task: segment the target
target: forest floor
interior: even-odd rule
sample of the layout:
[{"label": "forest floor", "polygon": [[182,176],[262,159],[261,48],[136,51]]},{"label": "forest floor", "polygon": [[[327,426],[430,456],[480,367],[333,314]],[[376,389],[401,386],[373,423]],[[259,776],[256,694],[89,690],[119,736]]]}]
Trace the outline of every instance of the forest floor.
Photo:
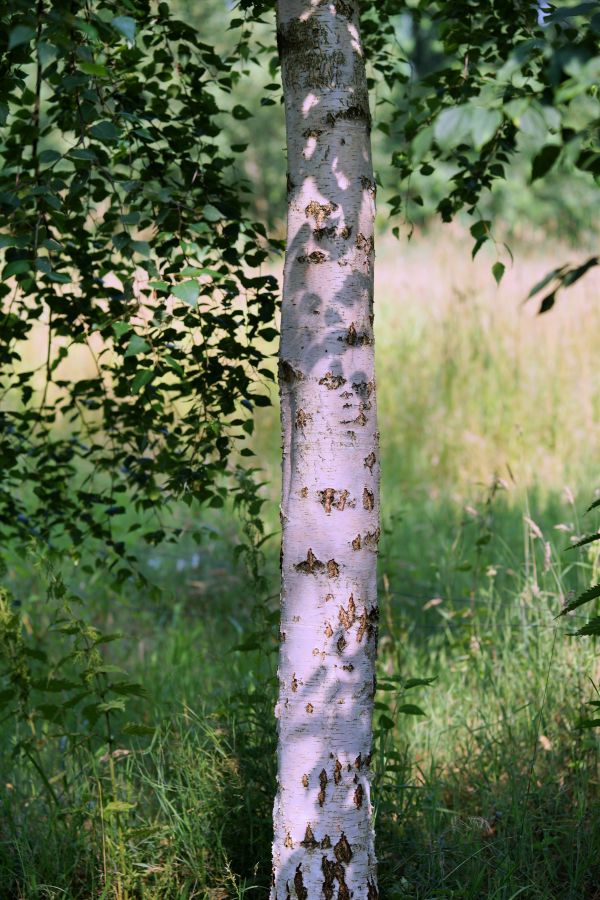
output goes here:
[{"label": "forest floor", "polygon": [[[376,817],[381,893],[387,899],[600,900],[599,734],[577,727],[600,683],[600,659],[592,640],[569,635],[587,615],[556,619],[567,597],[598,580],[597,545],[565,553],[573,539],[595,529],[594,514],[582,516],[599,489],[600,399],[598,278],[593,275],[562,297],[551,314],[536,318],[534,301],[522,304],[531,286],[553,266],[578,254],[559,248],[518,257],[498,289],[490,274],[491,257],[465,258],[465,235],[451,230],[415,237],[408,248],[384,242],[378,265],[377,318],[378,381],[383,470],[382,503],[384,529],[379,575],[382,612],[374,762]],[[276,409],[260,410],[254,445],[266,481],[265,532],[260,582],[250,579],[235,552],[241,534],[231,511],[213,510],[200,523],[206,537],[147,551],[141,564],[160,590],[149,594],[131,584],[108,590],[101,570],[77,587],[93,610],[96,625],[125,635],[106,646],[107,664],[121,666],[144,685],[149,699],[134,698],[128,715],[157,727],[153,736],[122,739],[109,759],[103,742],[68,755],[59,741],[41,741],[38,761],[61,803],[50,803],[39,772],[14,751],[17,737],[5,722],[0,735],[0,898],[166,898],[266,898],[268,893],[275,736],[273,710],[276,670],[278,429]],[[44,580],[27,559],[9,559],[9,573],[32,633],[44,626]],[[173,513],[179,526],[197,528],[189,509]],[[430,682],[406,688],[408,678]]]}]

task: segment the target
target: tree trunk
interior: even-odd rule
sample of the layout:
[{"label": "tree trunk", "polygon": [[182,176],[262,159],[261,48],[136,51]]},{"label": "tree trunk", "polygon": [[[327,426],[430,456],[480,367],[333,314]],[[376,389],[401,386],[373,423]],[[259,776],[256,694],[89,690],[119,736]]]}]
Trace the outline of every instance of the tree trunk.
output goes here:
[{"label": "tree trunk", "polygon": [[280,378],[283,441],[282,552],[282,617],[279,669],[280,691],[276,712],[278,720],[278,793],[275,801],[272,900],[374,900],[378,897],[370,789],[370,770],[377,631],[376,562],[379,533],[379,457],[376,418],[373,331],[373,290],[375,193],[370,146],[370,114],[356,0],[278,0],[278,41],[283,77],[288,149],[288,228],[281,325]]}]

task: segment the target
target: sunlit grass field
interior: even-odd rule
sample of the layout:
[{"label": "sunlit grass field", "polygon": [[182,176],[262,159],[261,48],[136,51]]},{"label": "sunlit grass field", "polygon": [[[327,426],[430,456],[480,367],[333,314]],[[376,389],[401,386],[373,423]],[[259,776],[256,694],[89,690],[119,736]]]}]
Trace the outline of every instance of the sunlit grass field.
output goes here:
[{"label": "sunlit grass field", "polygon": [[[449,227],[415,235],[410,243],[380,238],[377,267],[376,328],[382,466],[381,627],[375,757],[375,797],[382,897],[427,899],[600,898],[600,801],[597,735],[576,727],[600,680],[599,658],[592,640],[571,637],[580,618],[555,619],[568,595],[598,578],[596,548],[566,552],[574,537],[595,529],[593,514],[582,516],[599,488],[600,373],[596,364],[600,329],[599,278],[593,273],[561,297],[553,312],[538,318],[536,301],[523,302],[533,284],[555,266],[578,255],[560,246],[512,246],[516,259],[498,288],[489,270],[496,257],[483,251],[472,263],[468,233]],[[129,739],[113,753],[113,774],[105,746],[67,758],[57,743],[44,748],[45,770],[65,794],[60,809],[48,803],[37,771],[11,754],[14,738],[7,727],[0,735],[0,898],[267,898],[270,869],[270,817],[274,783],[277,562],[278,423],[276,406],[259,412],[254,446],[266,482],[265,531],[275,533],[263,546],[262,581],[252,581],[234,552],[241,535],[232,513],[212,511],[203,521],[207,539],[145,551],[144,569],[162,591],[151,596],[130,585],[116,593],[99,572],[76,585],[92,606],[97,625],[126,633],[124,639],[108,645],[107,662],[124,667],[145,686],[149,699],[132,701],[136,716],[158,727],[154,738]],[[43,580],[27,560],[13,559],[9,572],[32,632],[43,626]],[[117,816],[104,816],[106,792],[124,806]],[[409,702],[424,714],[405,715],[396,710]],[[431,683],[400,690],[407,678]],[[176,513],[181,524],[191,524],[188,509]]]}]

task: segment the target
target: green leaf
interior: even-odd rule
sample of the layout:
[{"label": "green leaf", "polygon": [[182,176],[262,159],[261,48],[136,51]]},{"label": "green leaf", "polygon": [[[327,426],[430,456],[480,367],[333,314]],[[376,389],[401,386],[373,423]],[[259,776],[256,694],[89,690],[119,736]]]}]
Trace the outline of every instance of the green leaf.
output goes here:
[{"label": "green leaf", "polygon": [[505,270],[505,266],[502,262],[498,261],[492,267],[492,273],[495,279],[497,284],[499,285],[503,277]]},{"label": "green leaf", "polygon": [[134,19],[128,16],[117,16],[111,20],[111,25],[126,38],[129,43],[133,44],[135,40],[136,27],[136,23]]},{"label": "green leaf", "polygon": [[600,532],[595,534],[587,536],[579,541],[566,548],[567,551],[583,546],[587,544],[595,542],[600,540]]},{"label": "green leaf", "polygon": [[469,107],[460,105],[443,110],[438,116],[435,122],[433,132],[435,139],[442,150],[447,150],[464,143],[470,132],[471,124],[471,117]]},{"label": "green leaf", "polygon": [[154,377],[155,373],[153,369],[139,369],[132,381],[131,386],[131,392],[134,396],[139,393],[143,387],[150,383]]},{"label": "green leaf", "polygon": [[40,153],[38,158],[40,163],[45,164],[54,162],[61,158],[61,153],[55,150],[51,149],[46,149]]},{"label": "green leaf", "polygon": [[132,330],[132,324],[125,322],[115,322],[112,326],[113,331],[116,337],[119,339],[125,334]]},{"label": "green leaf", "polygon": [[89,76],[108,78],[110,73],[106,67],[98,63],[80,62],[78,65],[79,69]]},{"label": "green leaf", "polygon": [[108,120],[103,120],[93,125],[90,130],[91,135],[101,141],[106,142],[111,142],[119,140],[121,134],[114,124],[114,123]]},{"label": "green leaf", "polygon": [[556,145],[545,145],[534,158],[532,162],[532,166],[531,183],[542,177],[552,168],[559,156],[561,151],[561,147]]},{"label": "green leaf", "polygon": [[4,268],[2,274],[2,280],[5,280],[15,274],[22,274],[30,271],[32,267],[32,262],[29,260],[19,259],[8,263]]},{"label": "green leaf", "polygon": [[580,629],[577,632],[578,635],[587,636],[593,635],[596,636],[600,635],[600,616],[591,619]]},{"label": "green leaf", "polygon": [[600,718],[593,719],[587,718],[583,718],[578,722],[577,727],[579,729],[587,729],[594,728],[600,726]]},{"label": "green leaf", "polygon": [[556,291],[553,291],[545,297],[543,299],[538,310],[538,314],[543,314],[550,310],[554,306],[556,297]]},{"label": "green leaf", "polygon": [[8,43],[8,48],[9,50],[30,42],[35,35],[35,30],[29,26],[19,25],[10,31]]},{"label": "green leaf", "polygon": [[502,122],[502,115],[500,111],[496,109],[488,109],[477,107],[473,107],[471,113],[471,120],[470,129],[475,148],[479,150],[492,139],[500,126]]},{"label": "green leaf", "polygon": [[434,676],[427,678],[413,678],[409,679],[405,682],[403,686],[405,690],[411,689],[411,688],[419,686],[428,686],[432,684],[436,681],[438,676]]},{"label": "green leaf", "polygon": [[180,283],[171,289],[171,293],[176,297],[191,306],[195,306],[200,292],[198,282],[191,280]]},{"label": "green leaf", "polygon": [[412,704],[403,704],[396,709],[398,713],[407,715],[426,716],[426,714],[419,706]]},{"label": "green leaf", "polygon": [[130,339],[124,356],[126,357],[136,356],[144,353],[151,349],[149,344],[138,334],[133,334]]},{"label": "green leaf", "polygon": [[107,815],[130,812],[132,810],[136,808],[136,804],[123,801],[112,801],[104,806],[103,813]]},{"label": "green leaf", "polygon": [[391,730],[394,726],[394,722],[388,715],[382,714],[379,718],[378,722],[379,726],[386,730]]},{"label": "green leaf", "polygon": [[559,616],[563,616],[583,605],[599,597],[600,597],[600,584],[597,584],[584,592],[564,607]]},{"label": "green leaf", "polygon": [[133,723],[131,722],[124,725],[121,730],[125,734],[133,736],[149,736],[154,734],[156,730],[154,727],[140,723]]},{"label": "green leaf", "polygon": [[232,111],[232,115],[235,119],[240,120],[244,120],[250,118],[252,114],[246,109],[242,105],[238,104],[233,107]]}]

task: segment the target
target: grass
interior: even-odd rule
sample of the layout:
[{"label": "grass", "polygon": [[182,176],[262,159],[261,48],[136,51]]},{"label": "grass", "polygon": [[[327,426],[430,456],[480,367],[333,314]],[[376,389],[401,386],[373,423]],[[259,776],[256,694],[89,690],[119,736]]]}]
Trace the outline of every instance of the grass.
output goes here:
[{"label": "grass", "polygon": [[[580,518],[598,483],[600,377],[594,364],[600,321],[593,275],[564,297],[551,315],[537,319],[522,301],[534,281],[561,258],[560,250],[528,251],[497,290],[489,273],[490,259],[467,260],[464,234],[450,229],[415,238],[408,248],[381,242],[378,299],[379,394],[384,476],[384,532],[380,569],[382,612],[376,728],[376,820],[382,896],[423,900],[600,898],[600,826],[598,736],[576,726],[600,676],[594,642],[568,637],[579,618],[555,619],[566,597],[598,577],[598,562],[593,549],[564,553],[571,539],[589,527]],[[70,573],[71,582],[88,601],[96,625],[126,632],[123,640],[107,645],[106,661],[124,667],[145,685],[150,700],[133,699],[127,716],[157,725],[153,738],[119,738],[110,757],[104,740],[72,752],[40,732],[40,759],[61,800],[52,805],[34,768],[13,751],[16,734],[5,721],[0,737],[0,898],[145,898],[264,898],[268,896],[271,804],[274,791],[274,637],[277,602],[276,537],[265,545],[264,583],[251,583],[233,553],[240,536],[230,514],[213,512],[206,522],[206,542],[158,548],[143,561],[162,591],[152,596],[130,583],[114,591],[99,572],[91,577]],[[26,626],[34,639],[47,622],[43,580],[27,560],[11,559],[7,578],[22,601]],[[255,449],[269,479],[266,529],[275,530],[278,477],[276,410],[260,411]],[[256,632],[266,646],[264,652],[231,650]],[[434,682],[397,693],[397,678],[434,678]],[[422,708],[424,716],[398,713],[406,701]]]}]

